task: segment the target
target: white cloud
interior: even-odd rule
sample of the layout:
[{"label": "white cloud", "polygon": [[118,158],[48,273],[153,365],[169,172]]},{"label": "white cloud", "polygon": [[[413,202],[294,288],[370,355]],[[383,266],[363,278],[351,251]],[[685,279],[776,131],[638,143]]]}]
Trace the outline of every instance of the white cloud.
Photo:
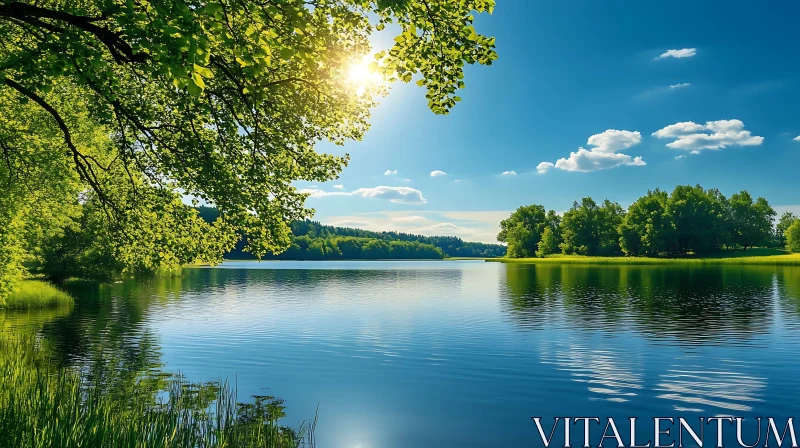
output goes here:
[{"label": "white cloud", "polygon": [[671,88],[669,89],[678,89],[685,88],[691,86],[691,83],[685,82],[686,83],[681,83],[668,86]]},{"label": "white cloud", "polygon": [[613,168],[624,165],[637,166],[647,165],[640,156],[634,157],[618,152],[641,143],[641,134],[637,131],[632,131],[609,129],[602,133],[593,135],[586,142],[593,147],[589,149],[580,148],[575,152],[571,152],[569,157],[557,160],[555,164],[548,162],[542,162],[537,167],[537,172],[544,173],[554,167],[562,170],[576,172],[588,172]]},{"label": "white cloud", "polygon": [[685,154],[680,154],[682,155],[675,156],[674,159],[678,160],[683,159],[687,157]]},{"label": "white cloud", "polygon": [[760,146],[765,138],[758,136],[752,136],[750,131],[745,131],[743,121],[734,119],[730,120],[708,121],[704,126],[693,122],[682,122],[667,126],[651,134],[658,138],[675,140],[666,145],[667,147],[698,152],[703,149],[717,150],[732,146]]},{"label": "white cloud", "polygon": [[396,217],[392,218],[393,221],[398,222],[420,222],[429,221],[428,218],[421,216],[402,216],[400,217]]},{"label": "white cloud", "polygon": [[564,158],[560,159],[556,162],[555,167],[566,171],[581,172],[588,172],[613,168],[624,165],[639,166],[643,166],[647,164],[639,157],[632,158],[628,155],[620,153],[610,153],[593,150],[588,150],[580,147],[577,152],[571,152],[569,158]]},{"label": "white cloud", "polygon": [[387,170],[384,172],[384,176],[394,175],[398,173],[398,170]]},{"label": "white cloud", "polygon": [[500,175],[507,176],[517,176],[517,172],[513,170],[509,170],[511,171],[505,171]]},{"label": "white cloud", "polygon": [[555,166],[553,163],[549,162],[542,162],[537,165],[537,172],[541,174],[546,173],[549,169],[554,167]]},{"label": "white cloud", "polygon": [[315,188],[307,188],[297,190],[301,193],[306,193],[312,198],[321,198],[333,196],[359,196],[367,198],[371,198],[388,200],[393,203],[402,204],[424,204],[428,201],[422,196],[422,192],[413,188],[402,186],[395,187],[389,186],[378,186],[371,188],[361,188],[351,192],[337,191],[326,191]]},{"label": "white cloud", "polygon": [[316,187],[310,187],[308,188],[299,189],[298,192],[303,193],[309,194],[309,197],[314,198],[322,198],[332,196],[348,196],[352,193],[344,192],[334,192],[321,190]]},{"label": "white cloud", "polygon": [[404,204],[424,204],[428,201],[422,195],[421,191],[410,187],[401,187],[380,186],[371,188],[361,188],[352,192],[352,195],[360,196],[368,198],[375,198],[388,200],[393,203]]},{"label": "white cloud", "polygon": [[609,129],[602,133],[593,135],[588,139],[587,144],[595,147],[591,151],[610,152],[615,152],[619,150],[626,149],[641,143],[641,135],[638,131],[634,132],[622,130]]},{"label": "white cloud", "polygon": [[697,52],[696,48],[686,48],[682,49],[672,49],[668,50],[654,59],[663,59],[672,57],[673,58],[686,58],[694,56]]},{"label": "white cloud", "polygon": [[338,189],[343,189],[344,187],[343,185],[339,184],[335,185],[333,185],[333,188]]},{"label": "white cloud", "polygon": [[636,166],[645,166],[646,164],[646,162],[644,162],[641,156],[637,156],[629,163],[627,163],[627,165]]},{"label": "white cloud", "polygon": [[800,142],[800,136],[798,136],[794,138],[793,141],[796,141]]},{"label": "white cloud", "polygon": [[432,177],[446,176],[447,174],[446,172],[439,170],[435,170],[430,173],[431,178]]},{"label": "white cloud", "polygon": [[700,154],[700,151],[698,150],[693,150],[689,153],[695,155]]},{"label": "white cloud", "polygon": [[403,178],[405,179],[400,179],[401,182],[408,183],[412,182],[413,181],[409,178]]}]

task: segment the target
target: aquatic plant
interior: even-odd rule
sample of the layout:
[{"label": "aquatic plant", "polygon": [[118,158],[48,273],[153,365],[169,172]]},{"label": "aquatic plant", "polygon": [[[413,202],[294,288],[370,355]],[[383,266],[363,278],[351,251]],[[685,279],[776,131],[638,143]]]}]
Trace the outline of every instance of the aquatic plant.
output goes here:
[{"label": "aquatic plant", "polygon": [[7,336],[0,339],[0,446],[22,446],[31,448],[56,447],[219,448],[243,448],[258,447],[279,448],[314,447],[313,430],[317,420],[296,430],[282,425],[277,421],[284,415],[282,401],[269,397],[257,397],[255,403],[237,403],[235,390],[226,383],[196,384],[176,375],[165,380],[166,389],[151,388],[153,382],[137,382],[122,393],[108,393],[104,384],[115,383],[91,381],[85,371],[55,366],[36,340]]},{"label": "aquatic plant", "polygon": [[5,298],[4,307],[9,309],[30,309],[54,307],[65,306],[69,306],[73,304],[73,299],[70,295],[46,282],[38,281],[28,280],[23,281],[16,285],[10,294]]}]

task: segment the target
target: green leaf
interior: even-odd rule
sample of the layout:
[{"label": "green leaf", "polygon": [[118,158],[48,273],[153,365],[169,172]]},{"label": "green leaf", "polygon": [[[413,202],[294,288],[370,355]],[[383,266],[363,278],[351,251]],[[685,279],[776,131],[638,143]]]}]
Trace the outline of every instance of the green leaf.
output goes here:
[{"label": "green leaf", "polygon": [[292,49],[288,48],[282,48],[279,53],[281,58],[286,61],[290,60],[293,56],[294,55],[294,51]]},{"label": "green leaf", "polygon": [[194,72],[199,74],[201,76],[208,79],[213,78],[213,72],[209,69],[196,64],[193,64],[193,68]]},{"label": "green leaf", "polygon": [[208,14],[213,15],[223,10],[223,6],[221,4],[217,3],[210,3],[206,5],[205,10],[206,10]]},{"label": "green leaf", "polygon": [[205,84],[202,77],[198,74],[197,73],[193,73],[191,77],[191,79],[200,89],[204,89],[205,88]]}]

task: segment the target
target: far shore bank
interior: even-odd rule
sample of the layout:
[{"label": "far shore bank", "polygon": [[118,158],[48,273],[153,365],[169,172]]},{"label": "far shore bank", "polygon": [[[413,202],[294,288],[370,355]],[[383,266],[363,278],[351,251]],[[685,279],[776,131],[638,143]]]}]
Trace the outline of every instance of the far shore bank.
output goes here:
[{"label": "far shore bank", "polygon": [[[462,261],[466,260],[481,261],[489,260],[493,258],[481,257],[449,257],[451,258],[434,259],[422,258],[382,259],[358,258],[317,259],[303,259],[281,260],[270,259],[268,260],[246,259],[224,259],[222,263],[235,262],[321,262],[344,261],[356,261],[360,262],[367,261],[431,261],[435,262],[444,261]],[[186,265],[183,267],[207,267],[212,265],[205,263],[199,263],[195,264]]]},{"label": "far shore bank", "polygon": [[764,265],[787,266],[800,266],[800,253],[791,253],[777,249],[753,249],[746,251],[732,251],[728,253],[721,253],[710,256],[700,257],[687,256],[678,258],[634,257],[605,257],[595,256],[561,255],[550,256],[543,258],[498,258],[486,259],[487,262],[547,264],[583,264],[606,265],[675,265],[686,264],[709,265]]}]

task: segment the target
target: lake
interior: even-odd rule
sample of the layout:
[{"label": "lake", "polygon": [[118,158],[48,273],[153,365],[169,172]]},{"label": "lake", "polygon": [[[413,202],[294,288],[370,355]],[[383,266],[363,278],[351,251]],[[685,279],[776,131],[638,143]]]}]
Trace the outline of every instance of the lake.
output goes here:
[{"label": "lake", "polygon": [[71,310],[5,316],[5,329],[36,325],[54,347],[60,363],[81,365],[97,347],[114,354],[120,369],[180,372],[196,382],[227,378],[238,387],[240,401],[251,395],[272,395],[286,399],[286,424],[293,425],[320,414],[316,434],[319,447],[452,447],[543,446],[531,417],[577,416],[628,417],[770,416],[783,419],[796,413],[799,396],[797,363],[800,347],[800,267],[602,266],[507,264],[472,261],[343,261],[335,262],[228,262],[217,268],[186,268],[183,277],[146,282],[128,281],[96,290],[78,290],[79,303]]}]

